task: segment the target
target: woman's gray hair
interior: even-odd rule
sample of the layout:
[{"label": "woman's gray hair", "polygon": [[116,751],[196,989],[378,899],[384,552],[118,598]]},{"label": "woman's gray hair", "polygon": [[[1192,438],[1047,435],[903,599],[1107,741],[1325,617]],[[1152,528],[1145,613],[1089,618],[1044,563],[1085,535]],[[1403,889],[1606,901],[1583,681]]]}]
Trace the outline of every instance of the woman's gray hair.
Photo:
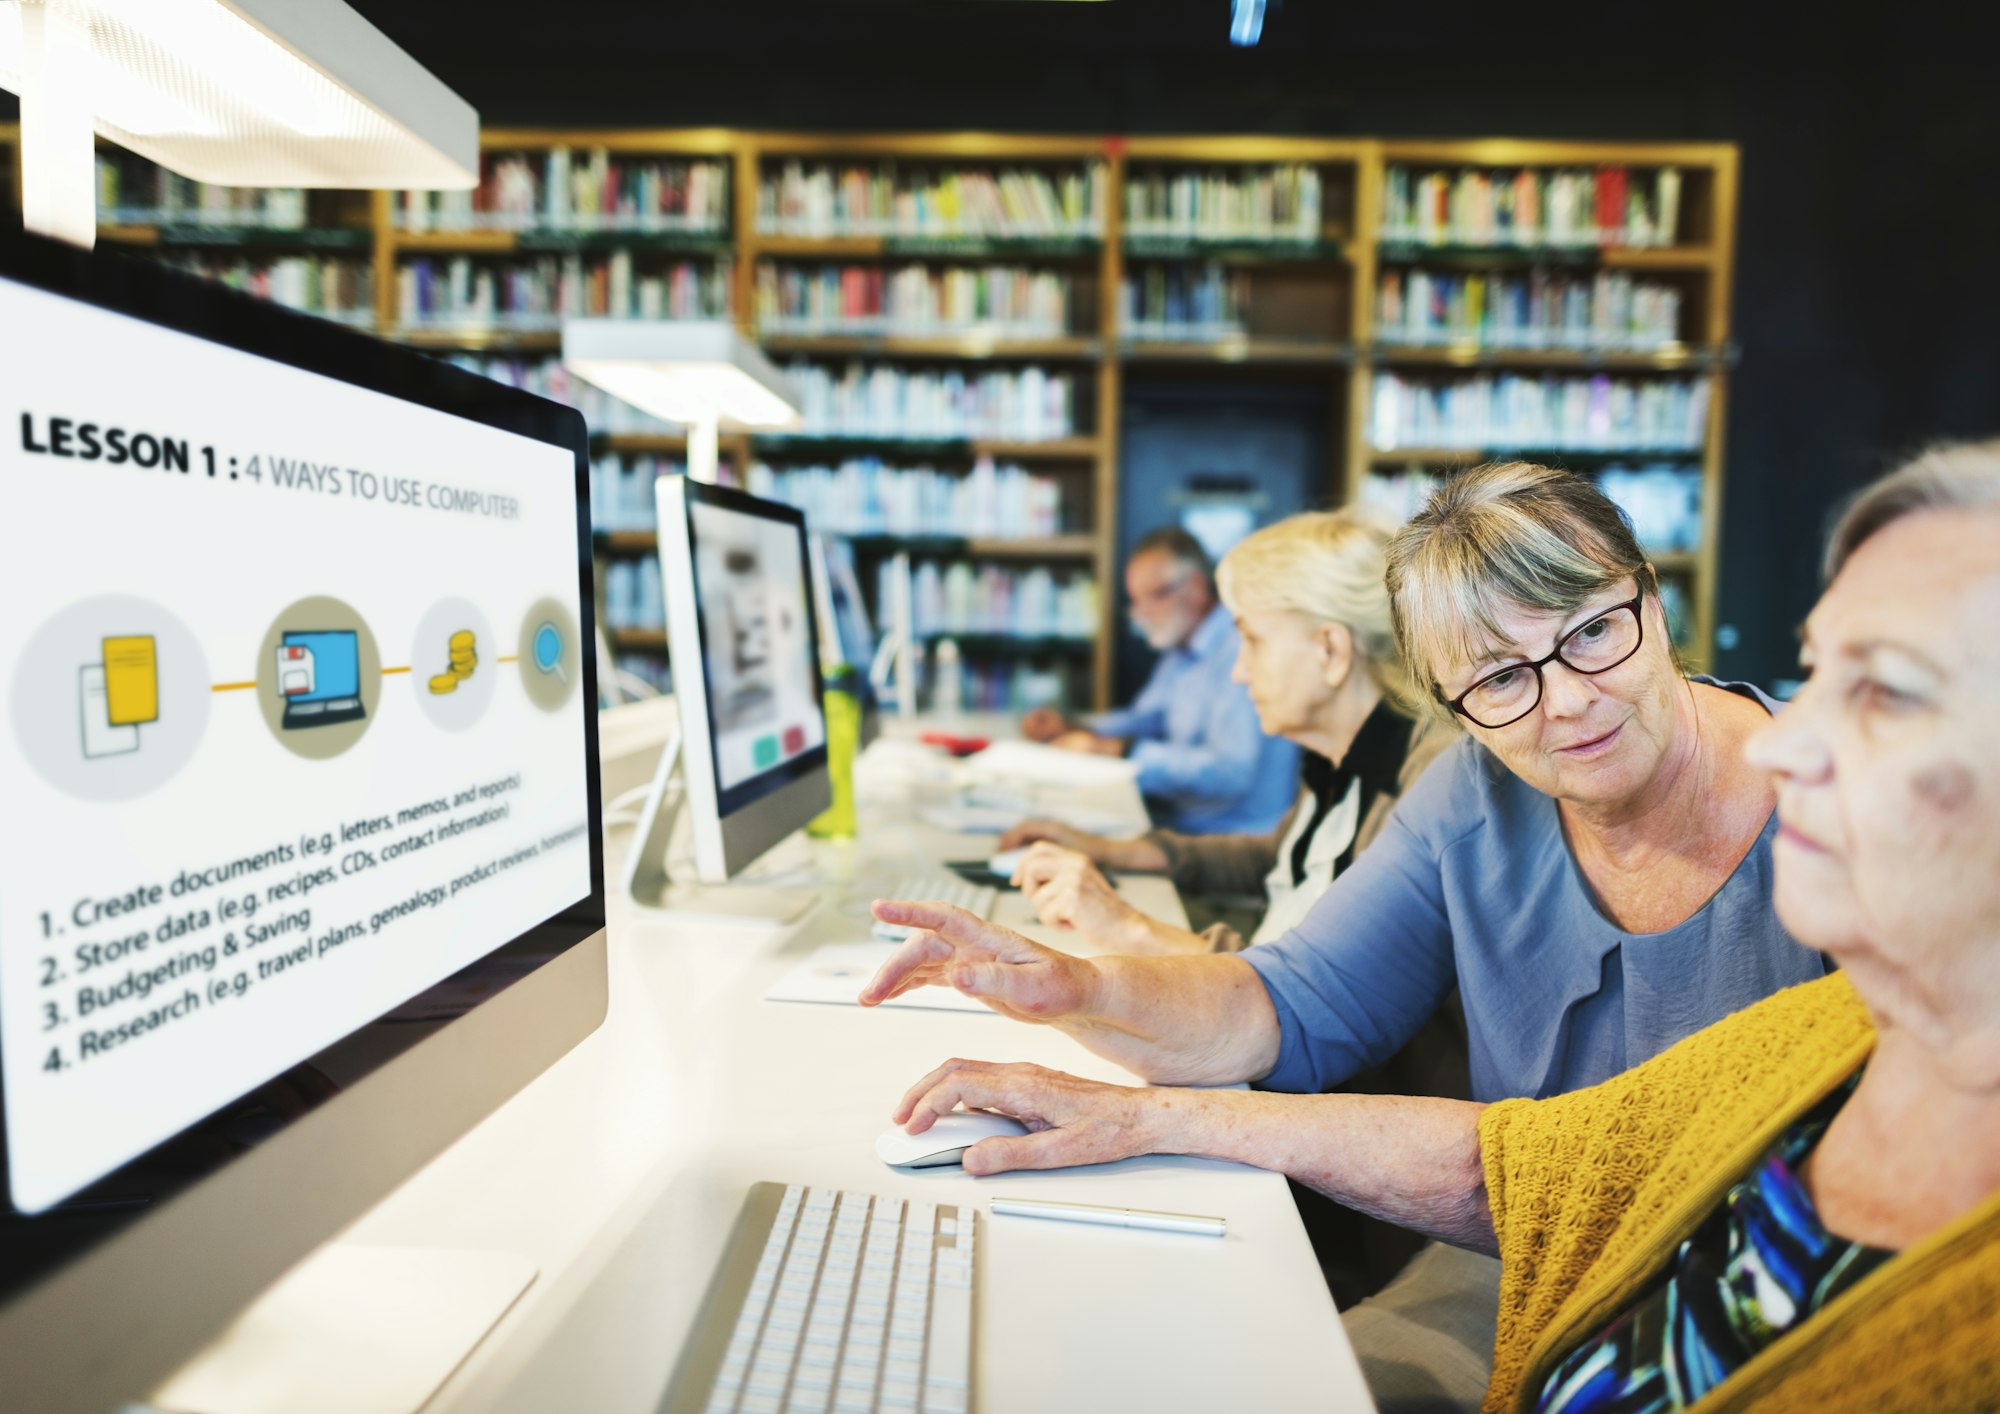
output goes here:
[{"label": "woman's gray hair", "polygon": [[1388,545],[1386,578],[1396,636],[1406,668],[1436,699],[1442,664],[1477,661],[1505,638],[1498,620],[1509,610],[1567,614],[1622,580],[1636,577],[1641,591],[1656,589],[1644,555],[1622,511],[1590,480],[1573,472],[1520,461],[1482,465],[1449,478]]},{"label": "woman's gray hair", "polygon": [[1947,443],[1932,447],[1858,493],[1843,509],[1830,535],[1824,563],[1824,578],[1830,582],[1861,544],[1888,525],[1908,515],[1927,510],[2000,510],[2000,439],[1980,442]]}]

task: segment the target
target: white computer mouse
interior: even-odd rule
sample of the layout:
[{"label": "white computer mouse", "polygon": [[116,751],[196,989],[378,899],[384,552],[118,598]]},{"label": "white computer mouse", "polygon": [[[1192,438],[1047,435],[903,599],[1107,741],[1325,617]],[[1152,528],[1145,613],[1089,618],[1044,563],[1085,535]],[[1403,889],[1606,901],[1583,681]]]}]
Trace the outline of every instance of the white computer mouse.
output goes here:
[{"label": "white computer mouse", "polygon": [[1011,879],[1018,868],[1026,852],[1025,848],[995,853],[988,862],[988,867],[991,872],[1002,877]]},{"label": "white computer mouse", "polygon": [[923,1134],[911,1136],[900,1126],[894,1126],[882,1133],[876,1142],[877,1155],[888,1165],[907,1168],[924,1168],[959,1164],[965,1149],[986,1138],[1019,1136],[1028,1133],[1026,1126],[1011,1118],[988,1111],[960,1109],[941,1117]]}]

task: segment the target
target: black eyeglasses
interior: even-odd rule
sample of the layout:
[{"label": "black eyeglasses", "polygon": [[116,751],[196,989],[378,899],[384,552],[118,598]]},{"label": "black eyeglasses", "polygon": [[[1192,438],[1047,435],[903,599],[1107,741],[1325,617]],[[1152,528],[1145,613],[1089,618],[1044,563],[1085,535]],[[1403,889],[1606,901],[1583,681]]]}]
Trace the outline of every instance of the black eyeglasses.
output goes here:
[{"label": "black eyeglasses", "polygon": [[1479,680],[1452,699],[1443,699],[1453,712],[1482,727],[1493,729],[1512,724],[1535,710],[1543,694],[1543,669],[1549,662],[1559,662],[1579,675],[1594,676],[1626,662],[1643,645],[1643,589],[1639,595],[1606,611],[1566,634],[1549,654],[1533,662],[1507,666]]}]

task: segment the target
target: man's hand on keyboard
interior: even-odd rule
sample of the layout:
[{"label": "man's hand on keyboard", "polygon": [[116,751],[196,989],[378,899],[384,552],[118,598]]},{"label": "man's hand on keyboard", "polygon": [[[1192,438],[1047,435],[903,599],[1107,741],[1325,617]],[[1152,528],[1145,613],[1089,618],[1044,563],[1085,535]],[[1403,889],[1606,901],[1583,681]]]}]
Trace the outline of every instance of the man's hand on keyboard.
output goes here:
[{"label": "man's hand on keyboard", "polygon": [[1090,1081],[1030,1063],[1002,1064],[953,1059],[931,1072],[907,1092],[892,1118],[918,1135],[958,1106],[994,1110],[1018,1119],[1032,1131],[1025,1136],[988,1138],[967,1148],[961,1160],[964,1171],[977,1176],[1024,1169],[1049,1169],[1107,1162],[1156,1151],[1160,1094],[1179,1094]]},{"label": "man's hand on keyboard", "polygon": [[948,904],[877,899],[872,908],[876,919],[919,929],[892,954],[857,998],[868,1007],[924,985],[948,986],[977,999],[1004,1015],[1029,1022],[1053,1022],[1087,1010],[1098,977],[1089,961],[1046,949],[1015,933]]}]

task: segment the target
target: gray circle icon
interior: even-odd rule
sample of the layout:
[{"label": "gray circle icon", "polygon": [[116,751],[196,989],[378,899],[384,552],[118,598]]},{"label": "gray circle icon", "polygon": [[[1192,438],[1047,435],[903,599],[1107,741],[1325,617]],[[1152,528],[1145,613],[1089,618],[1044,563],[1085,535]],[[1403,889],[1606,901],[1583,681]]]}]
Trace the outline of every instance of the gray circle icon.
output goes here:
[{"label": "gray circle icon", "polygon": [[522,624],[518,642],[518,667],[530,700],[543,711],[557,711],[569,701],[581,682],[581,656],[574,616],[557,600],[547,597],[532,604]]},{"label": "gray circle icon", "polygon": [[137,798],[165,784],[193,756],[203,737],[216,689],[197,639],[178,619],[149,601],[129,596],[102,596],[74,603],[55,614],[30,640],[19,662],[11,692],[12,725],[25,756],[49,784],[79,799],[112,802]]},{"label": "gray circle icon", "polygon": [[358,742],[372,724],[380,703],[382,667],[376,640],[358,612],[341,600],[314,595],[292,603],[273,622],[259,647],[255,693],[265,722],[276,742],[296,756],[319,761],[339,756]]},{"label": "gray circle icon", "polygon": [[448,731],[463,731],[477,722],[491,702],[497,677],[503,670],[498,661],[501,651],[484,616],[466,600],[450,597],[434,605],[421,619],[409,653],[409,678],[420,707],[431,721]]}]

